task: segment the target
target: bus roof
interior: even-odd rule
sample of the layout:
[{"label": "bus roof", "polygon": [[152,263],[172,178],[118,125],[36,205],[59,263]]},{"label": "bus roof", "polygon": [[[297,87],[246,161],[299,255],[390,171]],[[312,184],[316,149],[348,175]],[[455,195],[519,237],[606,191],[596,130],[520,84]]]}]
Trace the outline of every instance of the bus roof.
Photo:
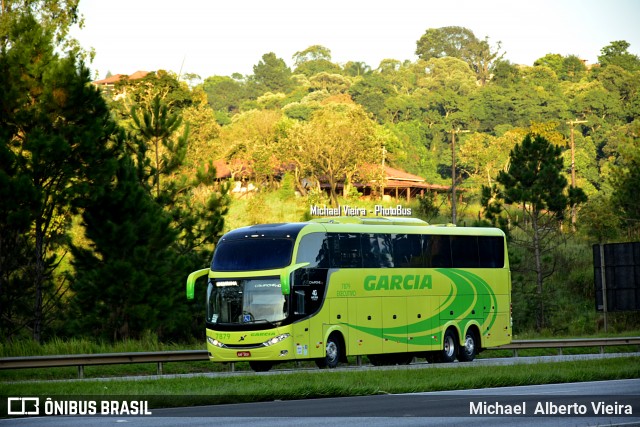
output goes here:
[{"label": "bus roof", "polygon": [[296,239],[298,235],[304,228],[306,232],[364,233],[413,234],[464,235],[505,236],[501,229],[490,227],[457,227],[452,224],[445,224],[431,225],[426,222],[416,218],[397,218],[377,217],[373,218],[353,217],[326,217],[310,220],[309,222],[265,224],[244,227],[227,232],[221,240],[249,238],[285,238]]},{"label": "bus roof", "polygon": [[380,217],[370,218],[350,216],[344,216],[340,217],[329,217],[314,219],[309,222],[339,224],[355,224],[378,225],[403,225],[426,226],[430,225],[426,222],[417,218],[401,217]]}]

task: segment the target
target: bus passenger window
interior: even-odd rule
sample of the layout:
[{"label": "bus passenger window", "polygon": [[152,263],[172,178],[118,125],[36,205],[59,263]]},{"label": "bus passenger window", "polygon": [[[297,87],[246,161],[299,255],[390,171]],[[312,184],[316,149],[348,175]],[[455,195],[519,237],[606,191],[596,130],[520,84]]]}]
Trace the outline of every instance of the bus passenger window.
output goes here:
[{"label": "bus passenger window", "polygon": [[331,261],[331,267],[336,268],[362,268],[362,260],[360,244],[360,235],[353,233],[340,233],[336,234],[330,235]]},{"label": "bus passenger window", "polygon": [[311,233],[302,237],[300,242],[296,259],[296,263],[309,263],[308,268],[329,268],[329,246],[325,233]]},{"label": "bus passenger window", "polygon": [[430,244],[426,247],[430,248],[430,253],[427,253],[427,259],[431,261],[428,267],[439,268],[452,268],[451,250],[449,236],[445,235],[432,235],[428,236],[430,240]]},{"label": "bus passenger window", "polygon": [[499,236],[479,236],[478,241],[480,261],[480,268],[503,268],[505,263],[504,262],[505,255],[504,254],[504,239]]},{"label": "bus passenger window", "polygon": [[420,268],[424,266],[424,258],[422,246],[422,239],[420,235],[414,234],[397,234],[392,236],[393,251],[394,259],[394,266],[397,268]]},{"label": "bus passenger window", "polygon": [[450,236],[453,267],[458,268],[478,268],[479,266],[478,241],[476,236]]},{"label": "bus passenger window", "polygon": [[393,267],[393,258],[391,254],[391,235],[362,234],[361,244],[362,250],[363,268],[388,268]]}]

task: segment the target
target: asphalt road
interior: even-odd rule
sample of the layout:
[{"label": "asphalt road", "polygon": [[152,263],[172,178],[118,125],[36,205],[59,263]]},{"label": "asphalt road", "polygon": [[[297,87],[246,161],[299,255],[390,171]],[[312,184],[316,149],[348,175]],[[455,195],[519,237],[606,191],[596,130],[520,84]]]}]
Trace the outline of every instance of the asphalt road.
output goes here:
[{"label": "asphalt road", "polygon": [[[178,408],[152,409],[153,414],[145,416],[41,417],[1,420],[0,425],[60,427],[128,425],[135,426],[205,426],[216,425],[276,427],[291,426],[326,426],[340,424],[371,427],[394,426],[456,426],[461,425],[486,426],[600,426],[607,425],[640,426],[640,379],[512,387],[442,392],[283,401]],[[512,416],[506,415],[494,416],[496,412],[501,414],[516,413],[525,411],[525,415]],[[562,410],[572,415],[558,415]],[[630,409],[633,415],[623,414]],[[573,415],[583,411],[586,415]]]}]

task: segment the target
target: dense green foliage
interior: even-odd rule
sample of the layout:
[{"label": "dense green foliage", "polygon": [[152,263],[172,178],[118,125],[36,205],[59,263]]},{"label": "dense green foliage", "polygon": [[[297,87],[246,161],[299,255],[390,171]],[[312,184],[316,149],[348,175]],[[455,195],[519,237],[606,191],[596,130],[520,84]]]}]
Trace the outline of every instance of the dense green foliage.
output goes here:
[{"label": "dense green foliage", "polygon": [[[599,328],[593,306],[589,244],[640,238],[640,200],[634,195],[640,184],[640,60],[623,40],[602,48],[599,63],[589,67],[573,55],[546,54],[531,66],[511,64],[496,47],[462,27],[429,28],[416,43],[417,61],[384,60],[376,67],[358,62],[333,63],[330,49],[317,45],[295,53],[293,69],[273,53],[265,53],[248,76],[208,76],[196,87],[161,69],[138,79],[124,79],[101,92],[91,85],[77,49],[62,57],[52,48],[57,40],[68,41],[68,26],[79,21],[76,2],[60,0],[61,16],[48,15],[44,2],[32,2],[36,18],[12,8],[0,21],[0,197],[0,332],[6,340],[30,336],[38,340],[56,335],[89,335],[111,340],[153,334],[169,340],[188,340],[202,332],[201,299],[189,306],[181,294],[186,273],[206,265],[217,238],[228,227],[260,222],[302,219],[309,204],[362,203],[353,184],[379,179],[382,163],[422,176],[432,184],[450,185],[452,177],[451,130],[460,129],[455,146],[457,186],[463,196],[457,205],[459,225],[482,221],[481,215],[498,215],[501,209],[480,209],[480,201],[500,194],[487,189],[502,185],[512,220],[502,223],[512,236],[515,331],[536,328],[555,330],[567,324],[587,333]],[[556,267],[529,269],[527,248],[535,239],[534,217],[516,220],[521,209],[543,215],[554,213],[543,229],[553,231],[557,244],[541,255],[541,264]],[[516,173],[528,173],[518,153],[525,145],[545,140],[538,162],[554,167],[551,181],[531,182]],[[446,194],[430,194],[414,204],[416,212],[434,222],[449,220],[450,204]],[[231,200],[229,183],[217,179],[213,161],[223,163],[242,197]],[[577,187],[586,198],[567,185],[573,143]],[[575,231],[566,222],[566,209],[579,203]],[[618,326],[638,324],[637,316],[622,316]],[[530,303],[544,299],[544,316]],[[328,197],[320,188],[321,181],[329,184]],[[337,182],[347,183],[340,195]],[[541,290],[533,300],[531,289]]]},{"label": "dense green foliage", "polygon": [[[0,180],[3,196],[0,244],[0,332],[8,340],[29,336],[39,342],[53,333],[90,336],[110,340],[137,337],[148,331],[165,339],[185,339],[202,333],[195,320],[201,316],[202,306],[185,303],[181,286],[184,272],[200,267],[207,259],[223,228],[223,219],[228,203],[225,185],[211,186],[215,170],[178,171],[185,163],[188,127],[181,127],[181,119],[161,98],[168,79],[157,78],[165,85],[153,90],[146,87],[131,114],[124,114],[115,106],[109,107],[100,90],[90,84],[89,73],[73,52],[62,59],[54,50],[52,34],[28,14],[18,17],[7,34],[0,58],[0,93],[0,135],[2,139]],[[188,105],[175,93],[169,100]]]}]

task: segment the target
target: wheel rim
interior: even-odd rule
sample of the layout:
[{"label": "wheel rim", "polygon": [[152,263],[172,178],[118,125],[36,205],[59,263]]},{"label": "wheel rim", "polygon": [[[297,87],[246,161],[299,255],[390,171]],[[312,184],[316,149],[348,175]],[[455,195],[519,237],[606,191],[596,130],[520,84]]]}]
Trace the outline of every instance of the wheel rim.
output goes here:
[{"label": "wheel rim", "polygon": [[444,351],[447,357],[453,357],[454,355],[455,344],[453,338],[454,337],[448,336],[446,337],[445,338],[444,347]]},{"label": "wheel rim", "polygon": [[337,346],[334,342],[330,341],[327,343],[326,350],[326,357],[329,362],[332,362],[336,360],[338,355],[338,350]]},{"label": "wheel rim", "polygon": [[474,354],[475,348],[475,342],[472,335],[467,335],[465,339],[465,351],[467,355],[471,355]]}]

